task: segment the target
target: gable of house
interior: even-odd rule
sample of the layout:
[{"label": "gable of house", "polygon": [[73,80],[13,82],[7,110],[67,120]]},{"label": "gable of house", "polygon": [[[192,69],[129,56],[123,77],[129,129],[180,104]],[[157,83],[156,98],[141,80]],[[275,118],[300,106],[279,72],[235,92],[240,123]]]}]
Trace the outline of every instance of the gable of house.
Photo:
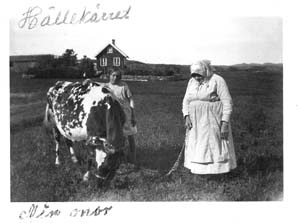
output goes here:
[{"label": "gable of house", "polygon": [[129,58],[126,54],[113,44],[109,44],[99,52],[96,56],[96,58],[102,57],[104,55],[108,55],[106,56],[113,55],[119,55],[121,57],[125,58]]},{"label": "gable of house", "polygon": [[115,67],[123,69],[125,68],[126,60],[129,57],[115,45],[115,41],[113,39],[112,43],[110,43],[105,47],[96,55],[97,61],[97,70],[101,72],[102,73],[108,73],[109,69],[111,69]]}]

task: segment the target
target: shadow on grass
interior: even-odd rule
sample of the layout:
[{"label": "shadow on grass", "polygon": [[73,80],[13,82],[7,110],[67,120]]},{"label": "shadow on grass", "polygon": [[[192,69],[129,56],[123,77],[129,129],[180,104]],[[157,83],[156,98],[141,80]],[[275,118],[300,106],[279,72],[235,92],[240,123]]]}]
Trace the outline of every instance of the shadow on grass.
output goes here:
[{"label": "shadow on grass", "polygon": [[259,173],[263,175],[267,175],[271,172],[279,171],[283,172],[283,157],[281,157],[273,155],[253,155],[251,156],[250,156],[245,159],[238,159],[238,170],[246,170],[247,172],[250,176]]},{"label": "shadow on grass", "polygon": [[148,149],[142,149],[138,151],[137,158],[139,163],[142,167],[159,171],[161,174],[166,173],[167,173],[177,159],[180,152],[181,146],[176,146],[175,148],[171,148],[171,146],[165,146],[165,147],[154,150]]},{"label": "shadow on grass", "polygon": [[[219,178],[219,176],[232,177],[236,177],[243,176],[246,174],[250,176],[255,175],[258,173],[265,175],[275,171],[283,171],[283,158],[279,156],[270,154],[267,155],[253,154],[244,158],[237,158],[237,168],[226,174],[222,174],[214,175],[215,174],[208,175],[204,175],[210,178]],[[140,161],[140,165],[146,168],[157,170],[161,173],[167,173],[171,167],[172,167],[178,156],[181,148],[178,146],[174,149],[170,149],[170,145],[169,147],[162,148],[155,150],[146,149],[139,151],[138,158]],[[184,156],[182,156],[180,164],[180,168],[183,166],[183,162]]]}]

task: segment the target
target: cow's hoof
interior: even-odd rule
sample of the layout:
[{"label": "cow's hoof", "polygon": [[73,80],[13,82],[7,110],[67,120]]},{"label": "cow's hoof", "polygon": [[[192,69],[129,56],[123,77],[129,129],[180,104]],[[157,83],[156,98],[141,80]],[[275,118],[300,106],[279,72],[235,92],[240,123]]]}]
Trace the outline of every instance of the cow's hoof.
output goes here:
[{"label": "cow's hoof", "polygon": [[77,163],[78,161],[79,160],[75,157],[77,156],[72,156],[71,159],[73,163]]},{"label": "cow's hoof", "polygon": [[84,173],[83,180],[85,182],[87,182],[89,179],[89,173],[88,171],[85,175]]},{"label": "cow's hoof", "polygon": [[59,160],[57,159],[55,163],[55,166],[60,166],[60,164],[61,164]]}]

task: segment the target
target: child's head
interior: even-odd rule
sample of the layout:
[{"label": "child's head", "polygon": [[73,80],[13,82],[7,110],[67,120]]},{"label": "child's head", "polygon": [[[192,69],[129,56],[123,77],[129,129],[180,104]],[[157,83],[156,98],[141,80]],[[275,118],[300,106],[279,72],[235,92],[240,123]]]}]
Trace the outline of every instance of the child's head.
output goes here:
[{"label": "child's head", "polygon": [[115,69],[111,71],[110,76],[110,82],[111,84],[115,84],[119,83],[122,77],[121,71],[116,69]]}]

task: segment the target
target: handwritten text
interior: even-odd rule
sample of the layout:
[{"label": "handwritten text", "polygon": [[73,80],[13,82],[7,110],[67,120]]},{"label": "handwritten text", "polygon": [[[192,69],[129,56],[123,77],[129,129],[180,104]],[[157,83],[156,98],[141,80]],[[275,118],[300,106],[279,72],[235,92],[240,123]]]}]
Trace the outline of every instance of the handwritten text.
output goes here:
[{"label": "handwritten text", "polygon": [[38,6],[30,7],[23,13],[21,18],[18,23],[19,28],[25,28],[32,29],[40,27],[63,25],[85,24],[90,23],[98,23],[102,21],[128,19],[131,8],[130,6],[124,10],[119,10],[112,12],[106,12],[99,10],[101,9],[100,4],[97,4],[95,10],[89,10],[85,7],[79,12],[73,12],[70,10],[61,11],[63,10],[57,10],[53,5],[46,10]]},{"label": "handwritten text", "polygon": [[[52,209],[48,204],[40,205],[36,204],[32,204],[29,208],[30,209],[22,211],[19,215],[19,219],[23,220],[26,219],[47,219],[59,217],[61,214],[62,216],[62,211],[58,209]],[[74,218],[77,217],[81,217],[79,218],[86,217],[95,217],[101,215],[106,215],[112,208],[112,206],[102,208],[98,205],[97,207],[93,209],[87,208],[82,209],[78,208],[75,208],[68,212],[67,215]]]}]

